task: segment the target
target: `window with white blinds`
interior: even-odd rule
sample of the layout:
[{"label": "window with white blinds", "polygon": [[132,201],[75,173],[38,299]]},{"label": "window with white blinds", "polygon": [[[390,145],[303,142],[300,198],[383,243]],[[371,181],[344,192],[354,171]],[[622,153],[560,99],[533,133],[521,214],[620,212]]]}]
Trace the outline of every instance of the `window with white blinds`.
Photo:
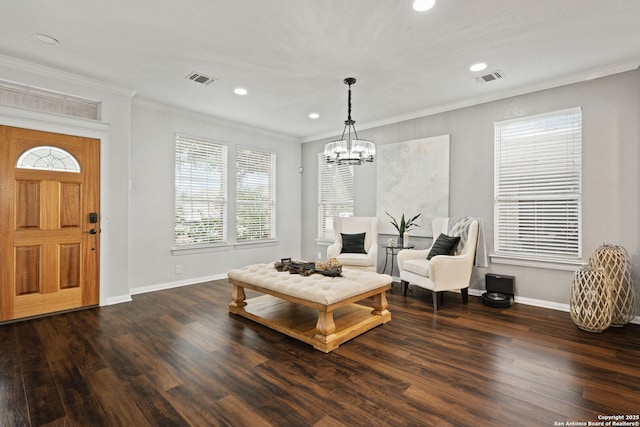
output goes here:
[{"label": "window with white blinds", "polygon": [[332,240],[335,238],[333,227],[333,216],[353,216],[354,210],[354,167],[349,165],[327,164],[324,153],[318,153],[318,238]]},{"label": "window with white blinds", "polygon": [[222,243],[227,241],[227,146],[216,142],[176,136],[175,179],[175,247],[186,247]]},{"label": "window with white blinds", "polygon": [[574,108],[551,113],[495,123],[495,185],[495,245],[496,255],[518,258],[548,261],[575,261],[581,259],[582,243],[581,217],[582,211],[581,160],[581,108]]},{"label": "window with white blinds", "polygon": [[241,242],[267,240],[276,238],[276,157],[274,153],[258,151],[250,148],[238,148],[236,159],[236,208],[237,212],[236,231],[236,241]]}]

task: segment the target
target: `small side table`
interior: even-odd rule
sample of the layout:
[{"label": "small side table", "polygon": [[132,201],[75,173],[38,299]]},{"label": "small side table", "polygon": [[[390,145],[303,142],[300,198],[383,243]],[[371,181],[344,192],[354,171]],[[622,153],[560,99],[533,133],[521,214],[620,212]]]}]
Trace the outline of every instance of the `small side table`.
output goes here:
[{"label": "small side table", "polygon": [[382,247],[386,249],[385,262],[383,269],[383,273],[385,273],[389,259],[390,259],[390,274],[393,280],[394,262],[398,252],[403,249],[411,249],[415,247],[415,245],[410,245],[404,246],[383,244]]}]

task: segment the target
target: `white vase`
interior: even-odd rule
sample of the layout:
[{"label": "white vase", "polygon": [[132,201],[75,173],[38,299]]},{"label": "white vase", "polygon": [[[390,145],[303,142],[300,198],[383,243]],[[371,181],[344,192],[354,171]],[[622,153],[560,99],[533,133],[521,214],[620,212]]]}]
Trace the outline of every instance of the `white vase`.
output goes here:
[{"label": "white vase", "polygon": [[403,235],[403,247],[405,247],[405,248],[409,246],[409,233],[407,232],[406,231]]}]

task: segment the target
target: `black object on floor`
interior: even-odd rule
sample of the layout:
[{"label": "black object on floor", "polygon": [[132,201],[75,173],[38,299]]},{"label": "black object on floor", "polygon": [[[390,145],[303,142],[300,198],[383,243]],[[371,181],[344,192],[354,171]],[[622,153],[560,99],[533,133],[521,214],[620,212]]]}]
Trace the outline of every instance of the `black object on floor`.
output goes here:
[{"label": "black object on floor", "polygon": [[485,277],[486,288],[487,292],[483,293],[480,300],[487,306],[497,308],[506,308],[511,306],[514,300],[515,290],[515,277],[495,274],[486,274]]}]

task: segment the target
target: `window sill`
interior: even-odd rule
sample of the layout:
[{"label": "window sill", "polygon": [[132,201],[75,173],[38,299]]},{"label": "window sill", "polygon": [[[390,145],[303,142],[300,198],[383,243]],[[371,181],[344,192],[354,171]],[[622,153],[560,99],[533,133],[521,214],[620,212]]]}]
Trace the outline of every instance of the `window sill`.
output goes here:
[{"label": "window sill", "polygon": [[519,266],[550,269],[569,271],[574,271],[587,264],[583,261],[579,260],[572,261],[568,260],[538,259],[534,258],[519,257],[508,255],[489,254],[492,263],[514,265]]},{"label": "window sill", "polygon": [[256,247],[275,246],[279,243],[277,239],[270,239],[268,240],[251,241],[243,242],[237,242],[233,245],[235,249],[248,249]]},{"label": "window sill", "polygon": [[323,246],[328,246],[334,243],[335,240],[322,239],[318,238],[315,241],[316,245]]},{"label": "window sill", "polygon": [[220,243],[222,244],[210,245],[197,246],[183,247],[175,247],[171,249],[171,253],[175,256],[197,254],[202,253],[215,252],[228,250],[232,247],[227,243]]}]

